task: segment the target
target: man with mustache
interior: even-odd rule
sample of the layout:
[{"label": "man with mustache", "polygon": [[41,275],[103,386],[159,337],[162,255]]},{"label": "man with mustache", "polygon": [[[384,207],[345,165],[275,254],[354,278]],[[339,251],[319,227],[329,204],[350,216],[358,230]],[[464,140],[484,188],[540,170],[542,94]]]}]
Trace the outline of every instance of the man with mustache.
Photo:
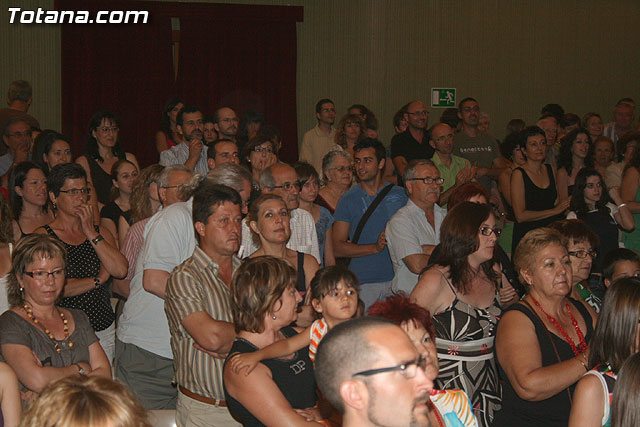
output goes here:
[{"label": "man with mustache", "polygon": [[218,139],[228,139],[235,142],[238,129],[239,120],[234,110],[228,107],[220,107],[215,113],[213,118],[214,124],[214,128],[218,134]]},{"label": "man with mustache", "polygon": [[433,388],[436,370],[430,368],[430,359],[421,357],[405,332],[399,327],[384,319],[373,317],[361,317],[340,324],[331,329],[322,340],[319,346],[314,367],[318,386],[329,402],[342,413],[344,427],[384,426],[393,427],[431,427],[427,403],[429,393]]},{"label": "man with mustache", "polygon": [[184,141],[177,145],[160,153],[160,159],[159,163],[163,166],[167,166],[175,164],[183,164],[195,172],[205,177],[209,170],[207,160],[207,147],[203,142],[203,114],[200,108],[194,105],[186,105],[178,114],[176,120],[176,126],[178,133],[183,135]]},{"label": "man with mustache", "polygon": [[437,205],[440,195],[440,187],[443,183],[438,169],[431,160],[412,160],[405,170],[404,178],[405,188],[409,196],[409,200],[406,205],[398,210],[389,221],[386,228],[386,238],[395,274],[392,283],[392,288],[394,292],[402,291],[409,295],[417,283],[420,274],[427,265],[432,251],[439,242],[440,227],[447,211]]},{"label": "man with mustache", "polygon": [[223,380],[222,372],[224,360],[223,356],[229,351],[236,335],[232,321],[230,285],[233,273],[242,262],[235,255],[240,246],[242,233],[242,211],[243,202],[239,193],[229,187],[206,182],[195,191],[193,198],[192,216],[198,242],[191,257],[173,270],[167,282],[165,297],[165,309],[171,334],[171,344],[179,393],[177,401],[176,422],[177,426],[206,425],[240,426],[231,416],[224,401]]}]

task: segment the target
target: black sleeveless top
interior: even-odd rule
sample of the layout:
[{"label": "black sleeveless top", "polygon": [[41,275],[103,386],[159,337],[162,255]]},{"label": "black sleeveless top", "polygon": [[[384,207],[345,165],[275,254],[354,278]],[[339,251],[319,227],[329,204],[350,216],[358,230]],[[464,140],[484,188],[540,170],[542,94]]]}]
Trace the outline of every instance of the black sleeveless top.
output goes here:
[{"label": "black sleeveless top", "polygon": [[[271,371],[273,380],[285,398],[294,409],[304,409],[314,406],[317,400],[316,393],[316,387],[313,366],[309,358],[308,346],[295,352],[293,359],[269,359],[260,361]],[[265,426],[239,402],[230,395],[225,386],[224,391],[229,412],[245,426],[253,426],[260,427]],[[241,338],[236,338],[230,350],[229,355],[236,353],[250,353],[259,349],[248,341]],[[298,333],[291,327],[286,327],[280,330],[287,339]],[[253,398],[260,402],[263,391],[256,390]]]},{"label": "black sleeveless top", "polygon": [[89,164],[92,182],[97,194],[98,201],[104,205],[109,204],[111,189],[113,185],[111,175],[105,172],[102,168],[92,156],[87,153],[85,156]]},{"label": "black sleeveless top", "polygon": [[[549,181],[549,186],[543,189],[537,186],[530,178],[524,169],[520,167],[515,169],[520,171],[523,177],[525,196],[525,210],[536,211],[541,211],[554,208],[557,197],[556,185],[552,167],[548,164],[545,164]],[[550,217],[534,221],[520,222],[515,222],[514,227],[512,245],[512,252],[515,252],[518,243],[527,232],[537,228],[544,227],[561,218],[560,215]]]},{"label": "black sleeveless top", "polygon": [[[88,317],[92,327],[97,332],[106,329],[115,321],[115,315],[110,302],[110,295],[107,285],[103,284],[82,294],[74,296],[61,298],[59,305],[66,308],[71,308],[83,310]],[[69,280],[73,278],[78,279],[98,276],[101,266],[101,262],[90,241],[86,240],[79,245],[72,245],[65,242],[57,236],[53,230],[46,224],[44,227],[48,234],[61,241],[67,250],[67,257],[66,276]],[[99,231],[98,226],[95,231]]]},{"label": "black sleeveless top", "polygon": [[[508,379],[506,374],[498,362],[499,373],[505,381],[502,398],[503,408],[495,417],[493,427],[509,426],[528,427],[554,427],[567,426],[571,409],[571,405],[566,388],[548,399],[535,402],[522,399],[518,396]],[[558,359],[549,338],[545,326],[537,315],[521,302],[509,307],[505,312],[516,310],[521,312],[528,317],[534,326],[541,353],[543,367],[549,366],[559,363]],[[577,310],[583,318],[587,327],[585,338],[588,345],[593,333],[593,324],[591,316],[588,311],[582,303],[571,298],[567,298],[571,304],[573,314]],[[555,344],[561,360],[565,361],[575,357],[571,346],[564,340],[551,332],[549,333]],[[572,396],[576,384],[568,388]]]},{"label": "black sleeveless top", "polygon": [[617,224],[611,214],[609,208],[605,208],[605,212],[598,210],[593,211],[580,215],[576,215],[580,220],[584,221],[589,228],[598,235],[599,243],[597,256],[593,263],[592,273],[602,273],[603,269],[602,262],[604,256],[611,251],[618,248],[618,238],[619,232]]}]

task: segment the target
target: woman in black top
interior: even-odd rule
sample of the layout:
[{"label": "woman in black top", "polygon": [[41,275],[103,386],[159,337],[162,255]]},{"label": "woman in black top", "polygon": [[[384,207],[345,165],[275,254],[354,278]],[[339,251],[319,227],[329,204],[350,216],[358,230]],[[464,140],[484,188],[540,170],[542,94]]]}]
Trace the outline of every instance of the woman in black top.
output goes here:
[{"label": "woman in black top", "polygon": [[127,160],[119,160],[113,165],[112,172],[112,179],[114,187],[112,200],[103,207],[100,213],[101,219],[101,226],[107,228],[116,238],[118,235],[118,230],[120,221],[120,217],[124,217],[127,223],[131,226],[131,198],[133,185],[138,176],[138,170],[135,164]]},{"label": "woman in black top", "polygon": [[[308,349],[302,349],[285,358],[264,360],[248,375],[243,371],[236,374],[225,362],[224,375],[225,398],[230,412],[245,426],[281,425],[318,426],[313,421],[321,419],[319,411],[314,408],[317,399],[314,373]],[[237,336],[228,354],[252,352],[301,332],[302,330],[288,326],[297,319],[297,304],[302,300],[295,288],[296,272],[286,261],[270,256],[259,256],[245,261],[235,273],[231,286],[233,318]],[[305,416],[300,415],[296,410],[304,410]]]},{"label": "woman in black top", "polygon": [[526,161],[524,165],[515,169],[511,176],[511,200],[516,222],[514,226],[512,245],[512,252],[517,246],[519,241],[528,231],[548,225],[559,217],[569,206],[569,199],[558,202],[557,192],[554,173],[550,165],[544,164],[548,147],[547,145],[544,131],[536,126],[529,126],[519,133],[520,145],[524,150]]},{"label": "woman in black top", "polygon": [[112,186],[111,171],[114,164],[120,159],[126,159],[133,163],[139,171],[138,162],[133,154],[124,151],[120,143],[119,136],[120,121],[118,116],[108,111],[99,111],[89,120],[89,129],[85,154],[76,159],[76,163],[80,164],[86,172],[88,180],[94,187],[97,193],[97,197],[101,207],[107,204],[110,200],[110,194]]},{"label": "woman in black top", "polygon": [[114,238],[109,231],[101,227],[93,225],[92,209],[88,203],[88,192],[86,175],[82,167],[76,164],[71,163],[56,166],[52,170],[48,179],[49,195],[52,201],[57,207],[57,219],[35,232],[51,235],[62,241],[68,253],[66,272],[67,279],[60,303],[62,307],[80,309],[86,313],[93,328],[101,340],[100,342],[111,361],[111,351],[115,338],[113,325],[115,318],[110,302],[110,292],[106,284],[110,277],[123,278],[127,272],[127,261],[116,247]]}]

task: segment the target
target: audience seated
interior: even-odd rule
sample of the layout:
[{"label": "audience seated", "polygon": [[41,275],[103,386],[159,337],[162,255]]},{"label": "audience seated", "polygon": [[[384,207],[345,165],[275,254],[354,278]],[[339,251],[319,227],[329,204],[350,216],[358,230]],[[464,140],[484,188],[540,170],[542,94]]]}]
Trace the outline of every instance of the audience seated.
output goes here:
[{"label": "audience seated", "polygon": [[56,304],[65,284],[65,274],[69,267],[66,249],[60,241],[48,235],[32,234],[21,239],[14,250],[7,292],[11,309],[0,316],[0,339],[2,358],[13,368],[20,382],[24,400],[29,400],[53,380],[70,375],[82,375],[112,377],[109,361],[85,313],[80,310],[63,308]]},{"label": "audience seated", "polygon": [[53,382],[45,388],[26,413],[20,425],[22,427],[62,427],[95,426],[152,427],[147,418],[148,414],[137,399],[124,385],[107,378],[80,376],[70,376]]}]

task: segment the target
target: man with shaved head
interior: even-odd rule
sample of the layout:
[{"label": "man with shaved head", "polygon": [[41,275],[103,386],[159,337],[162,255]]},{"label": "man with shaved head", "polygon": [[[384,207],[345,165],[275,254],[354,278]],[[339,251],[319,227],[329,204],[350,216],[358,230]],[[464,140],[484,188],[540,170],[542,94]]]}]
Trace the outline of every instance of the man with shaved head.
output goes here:
[{"label": "man with shaved head", "polygon": [[393,427],[431,427],[427,402],[435,377],[436,369],[428,369],[430,360],[422,358],[405,332],[399,327],[383,319],[372,317],[364,317],[345,322],[332,328],[322,340],[319,346],[314,367],[318,386],[329,402],[342,413],[344,427],[382,426]]},{"label": "man with shaved head", "polygon": [[393,137],[391,143],[391,158],[398,174],[402,176],[406,167],[411,160],[420,159],[430,159],[435,151],[429,144],[427,132],[427,126],[429,115],[425,104],[420,101],[412,101],[408,106],[404,116],[408,123],[408,127],[406,131]]}]

